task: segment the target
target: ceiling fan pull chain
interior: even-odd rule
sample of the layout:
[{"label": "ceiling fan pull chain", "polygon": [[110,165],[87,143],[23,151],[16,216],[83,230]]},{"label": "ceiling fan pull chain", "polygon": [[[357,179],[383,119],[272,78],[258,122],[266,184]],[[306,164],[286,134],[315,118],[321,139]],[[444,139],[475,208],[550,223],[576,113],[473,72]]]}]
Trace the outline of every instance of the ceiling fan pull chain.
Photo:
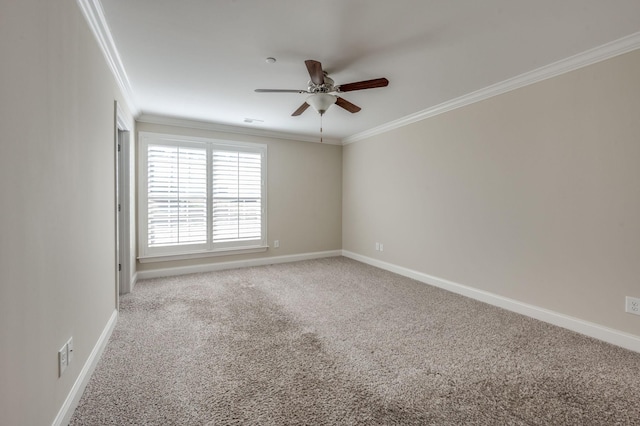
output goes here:
[{"label": "ceiling fan pull chain", "polygon": [[320,142],[323,143],[323,136],[322,119],[323,115],[321,113],[320,118]]}]

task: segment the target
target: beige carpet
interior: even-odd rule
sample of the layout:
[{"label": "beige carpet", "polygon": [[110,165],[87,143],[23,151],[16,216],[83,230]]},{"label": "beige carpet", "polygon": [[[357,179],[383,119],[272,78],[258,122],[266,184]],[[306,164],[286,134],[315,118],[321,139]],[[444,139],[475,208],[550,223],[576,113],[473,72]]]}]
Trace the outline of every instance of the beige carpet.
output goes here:
[{"label": "beige carpet", "polygon": [[640,424],[640,355],[341,257],[318,260],[142,281],[132,294],[122,297],[120,320],[71,421],[71,425],[458,425],[462,424],[495,425],[619,425]]}]

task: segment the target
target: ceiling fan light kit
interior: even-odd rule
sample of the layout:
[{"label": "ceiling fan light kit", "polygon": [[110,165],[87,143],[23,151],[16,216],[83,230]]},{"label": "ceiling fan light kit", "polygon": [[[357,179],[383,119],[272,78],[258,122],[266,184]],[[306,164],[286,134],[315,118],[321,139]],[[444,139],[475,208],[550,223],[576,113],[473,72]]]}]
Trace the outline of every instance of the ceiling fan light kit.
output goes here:
[{"label": "ceiling fan light kit", "polygon": [[307,97],[306,103],[310,105],[321,115],[325,113],[327,109],[337,101],[337,96],[325,93],[316,93]]}]

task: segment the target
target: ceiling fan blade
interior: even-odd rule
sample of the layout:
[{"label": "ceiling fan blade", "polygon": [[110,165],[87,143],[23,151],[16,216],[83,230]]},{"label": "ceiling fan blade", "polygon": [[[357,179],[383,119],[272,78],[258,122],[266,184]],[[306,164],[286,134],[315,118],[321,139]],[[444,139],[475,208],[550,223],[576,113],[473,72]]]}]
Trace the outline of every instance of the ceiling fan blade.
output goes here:
[{"label": "ceiling fan blade", "polygon": [[340,97],[337,97],[336,101],[336,105],[337,105],[348,111],[352,113],[356,113],[360,111],[362,109],[361,108],[354,104]]},{"label": "ceiling fan blade", "polygon": [[302,114],[309,106],[309,104],[305,102],[291,115],[294,116],[298,116]]},{"label": "ceiling fan blade", "polygon": [[386,78],[379,78],[375,79],[345,84],[337,86],[337,92],[346,92],[358,90],[368,89],[375,88],[384,87],[388,86],[389,82]]},{"label": "ceiling fan blade", "polygon": [[324,74],[321,63],[317,61],[313,60],[306,60],[305,63],[310,76],[311,80],[314,84],[319,85],[324,84]]},{"label": "ceiling fan blade", "polygon": [[255,89],[255,92],[262,93],[310,93],[306,90],[286,89]]}]

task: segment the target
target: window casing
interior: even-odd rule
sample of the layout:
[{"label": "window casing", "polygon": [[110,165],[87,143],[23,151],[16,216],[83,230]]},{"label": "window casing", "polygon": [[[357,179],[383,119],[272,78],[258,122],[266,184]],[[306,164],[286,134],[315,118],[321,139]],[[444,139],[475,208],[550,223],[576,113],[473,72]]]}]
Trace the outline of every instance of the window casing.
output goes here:
[{"label": "window casing", "polygon": [[139,137],[139,157],[140,161],[139,186],[139,257],[141,261],[165,260],[169,258],[185,258],[253,251],[266,249],[266,145],[140,132]]}]

